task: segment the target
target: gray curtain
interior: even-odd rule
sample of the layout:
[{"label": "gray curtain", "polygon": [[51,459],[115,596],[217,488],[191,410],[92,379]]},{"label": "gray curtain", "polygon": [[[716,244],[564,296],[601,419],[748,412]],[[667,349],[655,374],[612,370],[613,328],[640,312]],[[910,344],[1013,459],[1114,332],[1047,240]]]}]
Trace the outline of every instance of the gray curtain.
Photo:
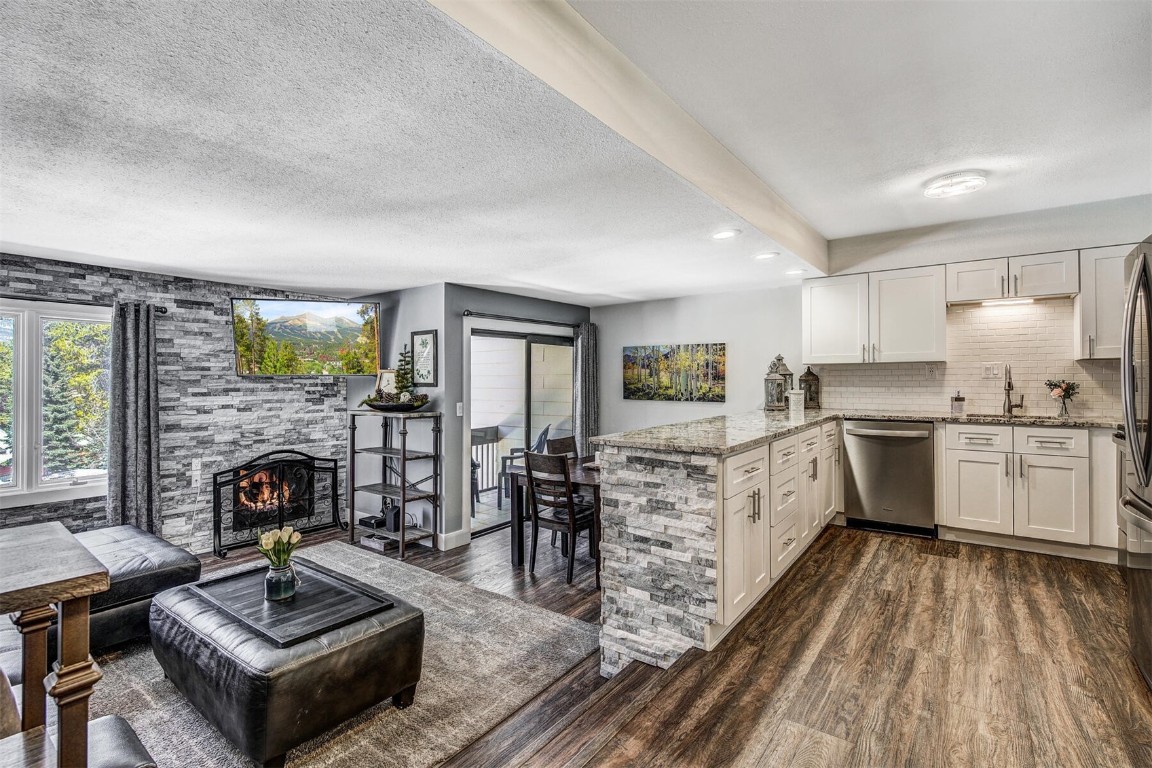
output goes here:
[{"label": "gray curtain", "polygon": [[108,518],[112,525],[130,524],[152,533],[158,533],[160,500],[158,391],[156,363],[155,307],[143,302],[116,303],[113,315],[111,376],[110,441],[108,479]]},{"label": "gray curtain", "polygon": [[599,433],[599,392],[597,334],[597,325],[590,323],[581,323],[576,327],[574,337],[575,373],[575,383],[574,402],[575,430],[579,456],[587,456],[593,454],[593,447],[588,445],[588,439]]}]

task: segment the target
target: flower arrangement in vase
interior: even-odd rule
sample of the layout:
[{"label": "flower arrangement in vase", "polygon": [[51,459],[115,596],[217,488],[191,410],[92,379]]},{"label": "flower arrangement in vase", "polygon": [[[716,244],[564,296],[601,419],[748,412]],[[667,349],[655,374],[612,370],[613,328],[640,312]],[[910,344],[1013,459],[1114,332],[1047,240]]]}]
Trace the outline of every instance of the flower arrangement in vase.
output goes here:
[{"label": "flower arrangement in vase", "polygon": [[265,599],[272,601],[286,600],[294,596],[299,581],[292,566],[291,555],[302,539],[302,534],[289,526],[279,529],[265,532],[260,535],[257,550],[269,560],[269,570],[265,577]]},{"label": "flower arrangement in vase", "polygon": [[1079,386],[1077,383],[1061,379],[1052,379],[1045,381],[1045,386],[1049,389],[1051,397],[1060,401],[1060,407],[1059,418],[1069,418],[1068,402],[1078,394]]}]

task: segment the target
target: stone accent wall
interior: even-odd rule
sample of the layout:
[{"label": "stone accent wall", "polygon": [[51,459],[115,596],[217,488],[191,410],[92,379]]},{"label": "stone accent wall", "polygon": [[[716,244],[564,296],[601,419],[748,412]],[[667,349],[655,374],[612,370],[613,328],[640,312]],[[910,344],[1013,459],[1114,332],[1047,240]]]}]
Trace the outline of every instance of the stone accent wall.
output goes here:
[{"label": "stone accent wall", "polygon": [[[5,254],[0,255],[0,279],[6,295],[65,301],[111,303],[115,300],[143,300],[167,307],[169,313],[157,317],[161,442],[161,534],[168,540],[196,552],[211,551],[211,474],[267,451],[290,447],[325,458],[338,458],[343,471],[346,460],[346,381],[337,377],[240,377],[235,374],[230,297],[315,299],[324,297]],[[103,498],[6,509],[0,515],[0,528],[59,519],[73,531],[109,525]],[[191,462],[197,457],[202,460],[200,484],[192,485]]]},{"label": "stone accent wall", "polygon": [[601,674],[612,677],[634,659],[666,668],[692,646],[703,647],[705,627],[718,616],[717,553],[717,496],[718,457],[712,455],[664,452],[600,446],[602,485],[602,583]]}]

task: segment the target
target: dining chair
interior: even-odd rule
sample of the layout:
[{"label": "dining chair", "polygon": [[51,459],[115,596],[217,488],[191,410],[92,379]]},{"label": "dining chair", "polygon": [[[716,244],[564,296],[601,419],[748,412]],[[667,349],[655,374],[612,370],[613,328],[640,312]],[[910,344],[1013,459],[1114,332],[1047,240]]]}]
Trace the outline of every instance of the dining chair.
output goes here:
[{"label": "dining chair", "polygon": [[[589,530],[589,554],[597,558],[597,548],[595,518],[596,512],[592,504],[576,502],[573,493],[568,460],[565,456],[528,452],[525,456],[528,504],[532,525],[529,573],[533,573],[536,559],[538,534],[541,527],[566,534],[569,541],[575,543],[577,534],[583,530]],[[567,561],[567,583],[571,584],[574,577],[574,545]]]},{"label": "dining chair", "polygon": [[[554,438],[546,440],[546,453],[553,455],[561,455],[568,459],[578,459],[578,453],[576,439],[573,435],[564,437]],[[586,503],[586,498],[578,493],[574,495],[577,504]],[[555,548],[557,541],[557,531],[553,530],[551,537],[551,546]],[[566,557],[568,553],[568,540],[565,536],[562,551]]]},{"label": "dining chair", "polygon": [[523,448],[512,448],[509,454],[501,457],[501,467],[498,478],[497,501],[498,510],[502,508],[502,501],[505,494],[514,492],[513,483],[508,476],[510,468],[528,452],[542,453],[545,448],[552,424],[548,424],[539,433],[531,446],[527,450]]}]

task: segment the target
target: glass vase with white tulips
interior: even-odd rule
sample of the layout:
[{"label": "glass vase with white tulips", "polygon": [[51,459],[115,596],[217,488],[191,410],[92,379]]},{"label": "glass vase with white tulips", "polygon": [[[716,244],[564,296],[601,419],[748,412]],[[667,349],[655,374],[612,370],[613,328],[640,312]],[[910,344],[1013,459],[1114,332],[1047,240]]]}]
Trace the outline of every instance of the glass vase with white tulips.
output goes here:
[{"label": "glass vase with white tulips", "polygon": [[291,555],[302,539],[302,534],[289,526],[280,529],[265,532],[260,535],[257,549],[268,559],[270,566],[265,578],[265,599],[273,601],[287,600],[292,597],[299,582],[291,563]]}]

